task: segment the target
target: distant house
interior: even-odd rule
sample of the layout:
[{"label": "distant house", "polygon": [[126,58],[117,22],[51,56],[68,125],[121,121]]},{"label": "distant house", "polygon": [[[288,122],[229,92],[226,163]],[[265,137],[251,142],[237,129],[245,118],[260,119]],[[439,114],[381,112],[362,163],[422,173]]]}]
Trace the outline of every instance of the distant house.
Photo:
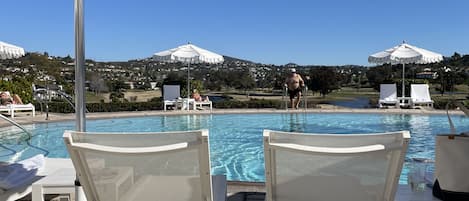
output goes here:
[{"label": "distant house", "polygon": [[289,63],[285,64],[285,67],[290,68],[294,68],[298,67],[298,65],[294,63]]},{"label": "distant house", "polygon": [[430,68],[424,68],[422,72],[416,73],[416,78],[419,79],[436,79],[438,76],[437,72],[433,72]]},{"label": "distant house", "polygon": [[129,81],[125,82],[123,82],[129,86],[129,89],[135,89],[135,85],[134,84],[136,83]]}]

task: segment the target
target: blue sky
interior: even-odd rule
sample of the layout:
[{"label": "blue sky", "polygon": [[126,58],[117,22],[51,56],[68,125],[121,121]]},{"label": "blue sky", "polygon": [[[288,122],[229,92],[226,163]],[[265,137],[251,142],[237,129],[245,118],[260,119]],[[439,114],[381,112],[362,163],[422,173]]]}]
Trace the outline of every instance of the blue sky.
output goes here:
[{"label": "blue sky", "polygon": [[[283,0],[197,0],[160,1],[154,0],[85,0],[85,36],[86,58],[102,61],[120,61],[148,57],[157,52],[190,42],[201,47],[221,54],[268,64],[285,64],[291,62],[302,64],[339,65],[349,64],[368,65],[367,60],[368,55],[394,46],[405,40],[410,44],[424,48],[449,56],[456,52],[469,55],[469,0],[396,0],[392,1],[368,0]],[[47,51],[50,55],[59,56],[74,55],[74,7],[73,0],[51,0],[45,1],[23,0],[11,0],[1,2],[0,23],[0,41],[12,43],[23,47],[28,51]]]}]

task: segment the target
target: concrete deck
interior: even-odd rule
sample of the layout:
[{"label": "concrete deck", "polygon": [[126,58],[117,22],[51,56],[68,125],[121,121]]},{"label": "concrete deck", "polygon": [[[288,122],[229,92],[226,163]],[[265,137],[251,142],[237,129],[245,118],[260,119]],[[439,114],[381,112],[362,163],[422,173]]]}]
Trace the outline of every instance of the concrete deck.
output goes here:
[{"label": "concrete deck", "polygon": [[[227,193],[227,201],[265,201],[265,187],[264,183],[256,182],[228,182]],[[399,185],[398,190],[396,194],[395,201],[438,201],[440,200],[432,196],[431,188],[427,188],[424,192],[411,192],[409,185]],[[29,195],[24,198],[20,201],[31,201],[31,195]],[[50,195],[46,197],[46,200],[51,200],[57,196]]]},{"label": "concrete deck", "polygon": [[[228,182],[227,197],[227,201],[265,201],[265,184],[257,182]],[[410,186],[406,185],[399,185],[395,198],[395,201],[439,201],[438,198],[433,197],[431,188],[426,188],[424,192],[412,192]]]}]

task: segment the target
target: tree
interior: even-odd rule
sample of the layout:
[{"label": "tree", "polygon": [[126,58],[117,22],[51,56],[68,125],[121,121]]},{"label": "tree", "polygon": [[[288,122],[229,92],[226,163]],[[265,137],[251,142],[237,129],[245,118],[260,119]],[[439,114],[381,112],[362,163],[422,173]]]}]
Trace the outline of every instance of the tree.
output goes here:
[{"label": "tree", "polygon": [[394,83],[393,78],[392,68],[391,66],[383,65],[384,66],[380,66],[372,68],[371,68],[367,71],[366,76],[370,84],[375,90],[379,90],[380,84],[389,83]]},{"label": "tree", "polygon": [[123,102],[127,102],[127,100],[123,97],[125,97],[124,93],[120,92],[112,92],[111,94],[110,92],[110,97],[109,97],[111,101],[111,102],[118,103]]},{"label": "tree", "polygon": [[339,75],[335,72],[333,68],[327,67],[321,67],[317,68],[314,68],[310,70],[310,77],[311,79],[306,83],[310,90],[317,91],[324,97],[331,92],[333,91],[331,90],[339,89],[340,84]]},{"label": "tree", "polygon": [[128,89],[131,87],[123,81],[121,80],[114,80],[108,83],[109,89],[112,92],[121,92],[123,88],[124,89]]},{"label": "tree", "polygon": [[108,91],[108,87],[106,85],[104,81],[98,74],[94,73],[92,74],[91,74],[89,79],[90,83],[90,90],[94,92],[95,92],[96,95],[101,94],[99,93],[104,92]]},{"label": "tree", "polygon": [[13,94],[17,94],[21,98],[24,103],[28,103],[32,101],[32,82],[20,76],[14,76],[11,81],[6,81],[0,80],[0,91],[8,91]]},{"label": "tree", "polygon": [[228,77],[230,80],[229,85],[234,88],[237,89],[242,89],[246,90],[254,88],[256,85],[255,81],[254,80],[247,70],[243,71],[238,71],[233,73],[233,75]]}]

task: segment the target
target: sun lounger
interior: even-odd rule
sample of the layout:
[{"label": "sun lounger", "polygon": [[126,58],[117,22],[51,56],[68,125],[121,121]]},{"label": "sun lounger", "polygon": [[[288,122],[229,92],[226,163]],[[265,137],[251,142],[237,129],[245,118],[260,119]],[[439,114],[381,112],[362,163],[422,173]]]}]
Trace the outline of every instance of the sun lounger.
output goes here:
[{"label": "sun lounger", "polygon": [[408,144],[410,139],[409,131],[403,131],[391,133],[369,134],[339,134],[306,134],[264,130],[264,143],[266,186],[266,201],[289,201],[293,200],[298,201],[314,200],[319,201],[342,200],[357,201],[377,201],[394,200],[395,195]]},{"label": "sun lounger", "polygon": [[163,103],[164,109],[164,111],[166,111],[168,106],[172,106],[177,108],[179,104],[178,98],[180,98],[180,86],[178,85],[164,85],[163,88],[163,97],[164,105]]},{"label": "sun lounger", "polygon": [[212,109],[212,101],[195,101],[194,104],[195,104],[195,108],[203,108],[203,106],[209,106],[211,111]]},{"label": "sun lounger", "polygon": [[35,108],[33,104],[29,103],[30,104],[12,104],[4,105],[0,106],[0,112],[7,112],[8,116],[9,114],[11,118],[15,118],[15,112],[18,111],[31,111],[32,113],[32,117],[36,116],[35,115]]},{"label": "sun lounger", "polygon": [[416,108],[414,107],[418,105],[428,106],[432,108],[433,108],[433,101],[430,96],[429,88],[428,84],[411,84],[411,104],[412,108]]},{"label": "sun lounger", "polygon": [[14,118],[15,116],[15,112],[18,111],[31,111],[32,113],[32,117],[36,116],[35,115],[35,108],[33,104],[29,103],[30,104],[11,104],[9,105],[11,109],[11,118]]},{"label": "sun lounger", "polygon": [[399,104],[397,97],[397,92],[396,85],[395,83],[393,84],[380,84],[380,92],[379,103],[379,108],[382,108],[386,106],[386,105],[390,105],[395,107],[397,108]]},{"label": "sun lounger", "polygon": [[[195,131],[150,133],[124,133],[118,134],[114,133],[83,133],[68,131],[64,132],[64,140],[88,200],[99,201],[163,200],[222,201],[226,199],[226,181],[213,180],[210,174],[210,164],[208,130]],[[102,160],[104,166],[95,167],[90,165],[89,160]]]},{"label": "sun lounger", "polygon": [[0,105],[0,112],[6,112],[9,114],[7,115],[11,115],[11,108],[7,105]]},{"label": "sun lounger", "polygon": [[[8,112],[8,115],[10,115],[12,119],[13,118],[15,117],[15,111],[31,111],[34,118],[35,114],[35,108],[33,104],[29,103],[30,104],[16,104],[0,105],[0,112]],[[9,92],[7,91],[4,92],[11,96]]]},{"label": "sun lounger", "polygon": [[[70,159],[48,158],[44,158],[44,163],[42,168],[37,169],[36,175],[27,182],[13,188],[6,190],[0,190],[0,201],[15,201],[24,197],[32,192],[32,183],[56,171],[61,168],[73,168],[73,166]],[[18,183],[18,181],[14,183]]]}]

